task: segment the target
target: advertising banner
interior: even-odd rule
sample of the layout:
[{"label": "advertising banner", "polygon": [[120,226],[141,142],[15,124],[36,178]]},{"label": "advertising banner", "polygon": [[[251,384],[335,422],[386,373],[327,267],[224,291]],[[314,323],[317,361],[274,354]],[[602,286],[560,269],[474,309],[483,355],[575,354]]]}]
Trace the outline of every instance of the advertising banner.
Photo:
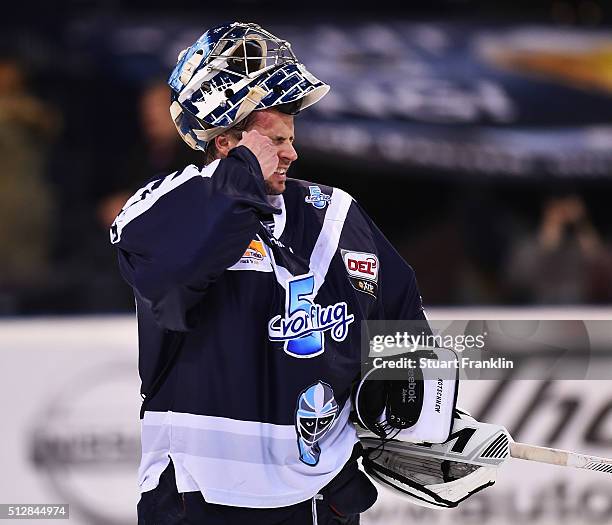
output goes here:
[{"label": "advertising banner", "polygon": [[[68,505],[71,525],[130,525],[136,522],[137,471],[140,452],[139,429],[139,390],[136,322],[130,317],[29,319],[0,321],[0,402],[3,413],[0,488],[0,504],[23,504]],[[606,524],[612,522],[612,478],[607,474],[509,459],[497,470],[497,483],[451,510],[430,510],[408,503],[385,488],[379,488],[379,502],[362,517],[366,525],[480,523],[485,525],[516,524]],[[554,373],[527,379],[514,380],[512,369],[503,367],[495,380],[471,379],[461,381],[458,404],[478,419],[505,426],[515,440],[607,457],[612,456],[612,380],[555,379]]]},{"label": "advertising banner", "polygon": [[[609,177],[612,170],[612,85],[609,74],[611,30],[520,24],[500,24],[397,20],[393,21],[361,21],[349,24],[336,23],[274,24],[267,29],[289,41],[298,58],[316,75],[331,86],[331,92],[296,120],[297,144],[314,152],[331,153],[345,160],[377,162],[380,168],[397,166],[461,174],[513,177]],[[153,21],[115,21],[106,27],[98,20],[79,20],[68,34],[71,41],[126,82],[142,82],[142,76],[164,76],[175,66],[177,53],[189,45],[213,20],[194,27],[193,20]]]}]

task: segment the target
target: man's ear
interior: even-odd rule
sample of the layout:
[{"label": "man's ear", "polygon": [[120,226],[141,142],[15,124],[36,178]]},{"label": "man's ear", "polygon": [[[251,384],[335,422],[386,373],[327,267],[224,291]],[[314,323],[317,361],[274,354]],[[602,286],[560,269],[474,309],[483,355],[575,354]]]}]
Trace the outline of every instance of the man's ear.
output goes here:
[{"label": "man's ear", "polygon": [[217,150],[222,157],[227,157],[229,150],[236,146],[238,142],[236,138],[229,133],[224,133],[214,138],[215,144]]}]

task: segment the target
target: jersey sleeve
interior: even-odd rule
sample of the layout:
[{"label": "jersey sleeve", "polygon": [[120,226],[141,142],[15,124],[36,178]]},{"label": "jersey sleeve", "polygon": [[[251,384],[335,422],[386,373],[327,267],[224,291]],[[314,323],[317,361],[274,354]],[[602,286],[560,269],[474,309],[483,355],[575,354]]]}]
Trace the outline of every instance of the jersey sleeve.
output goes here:
[{"label": "jersey sleeve", "polygon": [[376,225],[360,206],[356,203],[369,225],[376,248],[380,266],[379,271],[379,283],[377,304],[372,313],[370,319],[391,320],[424,320],[425,316],[414,270],[395,249]]},{"label": "jersey sleeve", "polygon": [[111,241],[118,249],[119,266],[123,277],[132,287],[136,295],[151,309],[157,323],[164,328],[183,331],[193,328],[194,316],[189,313],[203,298],[210,284],[241,257],[260,227],[259,216],[279,212],[267,200],[263,177],[257,159],[248,148],[242,146],[232,149],[227,158],[215,161],[201,170],[194,166],[150,183],[135,194],[126,204],[111,227]]}]

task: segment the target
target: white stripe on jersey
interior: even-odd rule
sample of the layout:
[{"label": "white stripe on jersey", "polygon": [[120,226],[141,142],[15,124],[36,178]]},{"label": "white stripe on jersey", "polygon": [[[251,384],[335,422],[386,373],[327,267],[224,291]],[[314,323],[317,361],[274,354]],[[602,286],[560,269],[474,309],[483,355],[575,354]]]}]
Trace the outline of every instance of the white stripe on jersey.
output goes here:
[{"label": "white stripe on jersey", "polygon": [[[309,267],[315,278],[314,293],[314,298],[323,284],[330,264],[337,250],[344,223],[353,200],[351,196],[342,190],[334,188],[332,192],[332,198],[326,213],[323,224],[309,260]],[[271,250],[265,247],[271,259],[277,282],[286,290],[289,282],[294,276],[285,268],[277,263]],[[282,231],[278,231],[277,215],[275,215],[275,226],[274,237],[279,238]],[[280,224],[284,230],[285,218],[282,217]],[[282,203],[283,216],[285,214],[284,199]]]},{"label": "white stripe on jersey", "polygon": [[282,234],[285,228],[286,222],[286,209],[284,199],[282,195],[274,195],[268,197],[269,203],[281,210],[281,214],[274,214],[273,217],[274,224],[272,230],[273,236],[278,239]]},{"label": "white stripe on jersey", "polygon": [[315,278],[314,296],[316,296],[319,290],[323,284],[332,259],[336,253],[341,234],[348,212],[353,200],[349,194],[340,189],[334,188],[332,192],[332,198],[325,216],[323,226],[317,240],[311,255],[309,267]]},{"label": "white stripe on jersey", "polygon": [[141,492],[152,490],[159,484],[159,477],[172,458],[176,473],[178,492],[201,491],[208,502],[227,505],[260,508],[288,506],[311,498],[339,472],[349,459],[357,439],[353,424],[349,420],[351,401],[347,400],[334,425],[319,442],[322,452],[318,465],[310,466],[300,461],[295,425],[281,425],[175,412],[146,412],[142,424],[142,457],[139,472],[139,483]]},{"label": "white stripe on jersey", "polygon": [[218,166],[220,158],[205,166],[202,170],[194,165],[187,166],[178,176],[176,172],[160,180],[155,180],[137,191],[126,203],[111,227],[111,243],[115,244],[120,241],[123,228],[133,220],[147,211],[162,197],[194,177],[210,178]]}]

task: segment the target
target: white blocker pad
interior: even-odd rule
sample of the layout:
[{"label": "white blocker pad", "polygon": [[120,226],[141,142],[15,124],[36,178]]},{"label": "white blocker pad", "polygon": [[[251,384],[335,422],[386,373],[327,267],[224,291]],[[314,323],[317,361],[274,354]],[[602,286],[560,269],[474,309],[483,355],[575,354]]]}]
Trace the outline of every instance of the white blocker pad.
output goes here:
[{"label": "white blocker pad", "polygon": [[[373,368],[362,379],[357,390],[355,403],[358,423],[362,428],[358,428],[359,436],[382,437],[378,429],[387,423],[387,436],[396,440],[415,443],[423,442],[432,443],[443,443],[448,439],[451,432],[459,385],[458,369],[446,368],[425,367],[418,370],[422,376],[423,385],[422,396],[422,406],[416,422],[408,428],[400,430],[388,428],[388,424],[391,419],[388,405],[378,417],[377,429],[372,429],[360,412],[360,397],[364,391],[363,387],[367,381],[384,381],[384,370]],[[454,351],[446,348],[427,348],[427,353],[432,354],[432,358],[441,361],[455,361],[456,355]],[[417,363],[422,352],[416,352],[413,357]],[[407,376],[411,372],[407,369]]]}]

